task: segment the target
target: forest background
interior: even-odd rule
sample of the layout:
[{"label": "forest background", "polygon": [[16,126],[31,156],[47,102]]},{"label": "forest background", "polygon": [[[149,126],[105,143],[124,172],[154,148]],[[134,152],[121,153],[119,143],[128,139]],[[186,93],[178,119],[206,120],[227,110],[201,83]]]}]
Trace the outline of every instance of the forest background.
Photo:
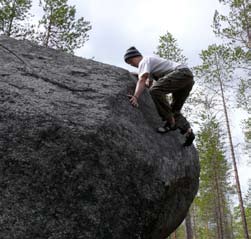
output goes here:
[{"label": "forest background", "polygon": [[19,39],[28,39],[46,47],[50,47],[63,50],[76,55],[133,70],[122,61],[125,50],[131,46],[135,46],[145,55],[155,54],[164,58],[187,63],[192,68],[195,75],[196,84],[183,112],[192,123],[196,136],[196,143],[200,156],[201,170],[200,189],[186,220],[170,238],[191,238],[248,239],[251,232],[251,177],[249,173],[251,161],[251,49],[251,5],[250,0],[210,0],[205,1],[193,0],[168,1],[160,0],[137,1],[129,0],[125,1],[73,0],[0,0],[0,33]]}]

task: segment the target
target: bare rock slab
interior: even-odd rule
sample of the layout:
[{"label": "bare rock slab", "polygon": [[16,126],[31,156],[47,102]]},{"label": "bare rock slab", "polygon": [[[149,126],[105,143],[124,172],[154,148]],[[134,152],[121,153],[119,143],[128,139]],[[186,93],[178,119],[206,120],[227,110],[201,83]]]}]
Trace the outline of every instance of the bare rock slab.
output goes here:
[{"label": "bare rock slab", "polygon": [[127,94],[132,93],[135,86],[135,79],[124,69],[66,54],[62,52],[37,46],[27,41],[19,41],[1,36],[0,41],[0,188],[0,238],[9,239],[164,239],[179,226],[184,219],[198,189],[199,179],[199,159],[195,147],[181,147],[184,139],[178,131],[162,135],[156,133],[155,128],[161,123],[148,92],[144,92],[139,102],[140,108],[133,108],[129,103]]}]

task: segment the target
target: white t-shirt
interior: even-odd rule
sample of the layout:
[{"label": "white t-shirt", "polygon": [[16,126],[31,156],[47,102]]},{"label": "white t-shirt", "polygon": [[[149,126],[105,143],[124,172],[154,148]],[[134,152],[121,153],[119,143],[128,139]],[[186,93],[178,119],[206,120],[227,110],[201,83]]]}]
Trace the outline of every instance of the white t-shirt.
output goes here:
[{"label": "white t-shirt", "polygon": [[138,68],[138,73],[139,77],[140,77],[146,73],[149,73],[151,79],[151,75],[156,75],[163,74],[163,73],[175,70],[176,67],[179,66],[187,67],[187,66],[168,60],[155,56],[144,56],[140,62]]}]

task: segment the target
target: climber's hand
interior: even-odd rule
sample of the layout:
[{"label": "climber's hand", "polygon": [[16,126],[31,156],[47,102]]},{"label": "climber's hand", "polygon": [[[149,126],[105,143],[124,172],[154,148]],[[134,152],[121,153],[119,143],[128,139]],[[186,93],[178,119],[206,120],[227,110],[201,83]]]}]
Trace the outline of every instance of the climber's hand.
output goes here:
[{"label": "climber's hand", "polygon": [[134,95],[126,95],[129,97],[130,101],[130,103],[133,105],[131,106],[138,107],[139,106],[137,97]]}]

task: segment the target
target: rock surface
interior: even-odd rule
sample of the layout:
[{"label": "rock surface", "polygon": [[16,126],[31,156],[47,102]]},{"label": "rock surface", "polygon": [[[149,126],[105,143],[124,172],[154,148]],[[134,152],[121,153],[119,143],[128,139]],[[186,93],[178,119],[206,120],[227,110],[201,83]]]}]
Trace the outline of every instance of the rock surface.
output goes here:
[{"label": "rock surface", "polygon": [[19,41],[1,36],[0,41],[0,188],[0,238],[11,239],[164,239],[182,222],[198,189],[199,177],[199,161],[195,147],[182,147],[183,138],[178,131],[163,135],[156,134],[155,128],[160,122],[159,118],[148,92],[144,93],[139,101],[140,107],[136,109],[131,106],[126,95],[133,92],[135,80],[126,70],[109,65],[69,55],[58,51],[37,46],[25,41]]}]

